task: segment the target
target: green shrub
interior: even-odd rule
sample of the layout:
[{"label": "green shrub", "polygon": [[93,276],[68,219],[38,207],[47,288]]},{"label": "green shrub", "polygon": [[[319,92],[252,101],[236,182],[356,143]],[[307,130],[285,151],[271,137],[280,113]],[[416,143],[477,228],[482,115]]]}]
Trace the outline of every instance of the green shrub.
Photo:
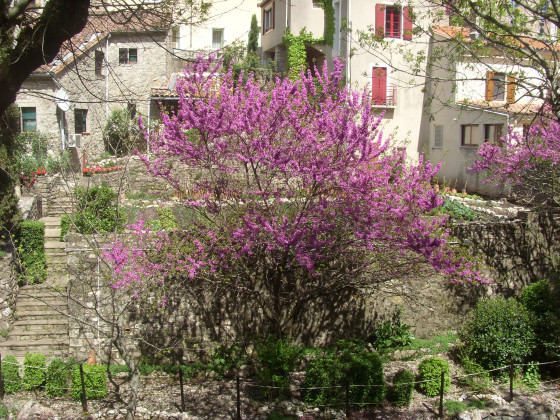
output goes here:
[{"label": "green shrub", "polygon": [[540,379],[539,366],[531,362],[526,368],[523,378],[523,383],[528,390],[536,391],[539,390]]},{"label": "green shrub", "polygon": [[399,407],[407,406],[411,403],[413,390],[414,386],[414,374],[410,371],[405,369],[401,369],[396,374],[393,379],[393,386],[389,394],[389,400],[394,406]]},{"label": "green shrub", "polygon": [[418,366],[418,370],[419,374],[418,379],[419,382],[418,387],[421,392],[428,396],[434,396],[439,395],[441,384],[441,373],[444,372],[444,385],[443,389],[444,393],[448,390],[450,385],[449,368],[448,362],[438,357],[430,357],[423,360]]},{"label": "green shrub", "polygon": [[[303,349],[292,345],[288,339],[279,339],[273,336],[268,337],[268,338],[257,343],[256,349],[257,373],[264,382],[273,386],[285,388],[287,390],[289,383],[289,373],[293,371],[296,363],[303,353]],[[268,396],[281,395],[285,395],[287,392],[274,392],[272,391],[267,393]]]},{"label": "green shrub", "polygon": [[414,337],[410,332],[411,326],[403,323],[401,319],[402,310],[400,307],[389,322],[382,323],[378,323],[376,328],[367,340],[379,351],[382,351],[388,349],[398,347],[403,347],[411,344]]},{"label": "green shrub", "polygon": [[27,353],[24,359],[23,385],[25,390],[35,390],[44,386],[46,379],[46,357],[41,354],[31,354]]},{"label": "green shrub", "polygon": [[40,283],[44,281],[47,275],[46,266],[46,258],[44,246],[45,228],[44,222],[38,221],[25,221],[20,224],[18,246],[18,255],[20,263],[20,269],[23,282],[30,284]]},{"label": "green shrub", "polygon": [[9,413],[10,414],[8,409],[4,403],[0,402],[0,418],[4,419],[9,417]]},{"label": "green shrub", "polygon": [[[86,399],[100,399],[107,396],[107,387],[106,380],[107,372],[105,366],[93,365],[83,365],[85,389],[86,389]],[[81,400],[81,381],[79,365],[74,365],[71,374],[71,395],[76,400]]]},{"label": "green shrub", "polygon": [[51,362],[48,367],[47,371],[46,386],[46,393],[51,396],[56,397],[60,397],[65,395],[67,391],[68,385],[68,381],[70,374],[70,367],[59,358],[54,358]]},{"label": "green shrub", "polygon": [[85,234],[98,233],[105,233],[117,231],[122,231],[124,219],[124,212],[118,208],[117,198],[117,193],[105,184],[101,186],[95,186],[88,188],[77,187],[75,190],[75,195],[77,203],[77,210],[74,221],[75,226],[78,232]]},{"label": "green shrub", "polygon": [[467,406],[464,402],[460,401],[451,400],[447,400],[444,404],[446,412],[449,416],[454,416],[463,412],[467,410]]},{"label": "green shrub", "polygon": [[337,405],[344,403],[345,393],[345,385],[349,384],[349,398],[352,403],[359,406],[366,404],[381,404],[385,395],[385,387],[382,362],[377,353],[370,352],[365,349],[358,349],[354,352],[346,350],[341,353],[327,353],[310,360],[307,366],[303,388],[316,388],[314,389],[302,389],[302,399],[311,405]]},{"label": "green shrub", "polygon": [[209,355],[211,359],[210,363],[208,363],[207,368],[211,371],[215,372],[218,376],[223,377],[233,372],[233,370],[243,365],[245,361],[245,355],[241,347],[234,345],[227,347],[218,345],[211,351]]},{"label": "green shrub", "polygon": [[20,365],[16,358],[12,355],[8,355],[2,359],[2,376],[4,380],[5,393],[9,394],[17,392],[21,390],[22,386],[21,378],[19,373],[20,371]]},{"label": "green shrub", "polygon": [[114,109],[111,114],[104,129],[104,140],[106,151],[117,156],[121,156],[137,149],[141,151],[145,149],[145,143],[143,132],[139,127],[137,121],[133,118],[128,110],[124,109]]},{"label": "green shrub", "polygon": [[525,307],[512,298],[506,300],[500,296],[495,298],[480,300],[471,312],[470,317],[460,332],[460,336],[465,346],[465,351],[469,357],[486,369],[494,369],[506,366],[513,362],[521,362],[527,358],[533,350],[535,345],[535,336],[531,324],[529,314]]},{"label": "green shrub", "polygon": [[528,310],[532,316],[533,327],[536,337],[536,345],[531,359],[542,362],[548,362],[560,359],[560,294],[554,292],[550,282],[546,280],[542,280],[532,284],[524,289],[520,301]]},{"label": "green shrub", "polygon": [[67,234],[72,224],[70,216],[65,214],[61,216],[60,227],[61,225],[60,240],[60,241],[64,241]]},{"label": "green shrub", "polygon": [[491,384],[490,374],[481,366],[472,360],[465,356],[461,359],[461,363],[465,375],[473,375],[471,376],[466,376],[459,379],[459,383],[463,386],[468,387],[471,391],[476,392],[488,390],[490,388]]}]

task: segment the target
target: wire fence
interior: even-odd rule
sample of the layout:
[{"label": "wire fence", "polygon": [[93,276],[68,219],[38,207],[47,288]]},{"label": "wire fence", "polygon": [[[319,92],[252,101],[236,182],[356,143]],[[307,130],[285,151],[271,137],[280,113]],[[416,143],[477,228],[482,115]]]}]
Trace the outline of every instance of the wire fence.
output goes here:
[{"label": "wire fence", "polygon": [[[306,387],[289,385],[284,386],[266,385],[255,383],[249,379],[237,375],[234,380],[235,388],[235,418],[241,420],[243,390],[246,394],[251,389],[266,391],[276,391],[278,395],[286,395],[299,392],[300,396],[307,391],[339,390],[344,400],[325,404],[312,404],[314,408],[333,408],[344,409],[346,416],[349,417],[356,406],[361,409],[368,407],[381,406],[385,402],[352,401],[351,396],[352,390],[361,388],[370,390],[379,389],[381,394],[387,388],[387,384],[353,384],[347,380],[339,385]],[[107,381],[107,371],[89,371],[84,368],[84,363],[75,363],[70,365],[64,364],[60,371],[78,367],[79,371],[79,383],[68,387],[60,387],[49,385],[49,389],[73,393],[78,393],[84,412],[88,411],[88,396],[97,394],[103,397],[108,392],[88,387],[89,381],[85,379],[94,376],[103,376],[103,380]],[[455,383],[460,383],[462,379],[508,370],[509,401],[514,402],[514,384],[516,368],[530,366],[560,365],[560,361],[537,363],[513,363],[509,365],[473,373],[454,376],[447,378]],[[49,368],[40,366],[27,365],[3,360],[0,354],[0,400],[4,399],[6,392],[6,385],[13,384],[25,385],[25,375],[17,380],[4,378],[4,366],[16,366],[18,372],[23,368],[24,372],[33,370],[44,371],[44,377],[47,382]],[[447,392],[445,388],[446,374],[442,371],[439,377],[431,379],[397,384],[401,386],[410,386],[415,387],[420,384],[439,382],[439,391],[438,416],[443,417],[444,395],[464,394],[464,388],[454,392]],[[180,407],[181,412],[186,412],[185,375],[183,365],[176,365],[177,373],[163,372],[169,374],[172,380],[171,384],[165,385],[161,388],[173,388],[178,386],[181,400]],[[535,382],[540,387],[547,385],[560,384],[560,378]],[[138,374],[140,379],[153,379],[153,376]],[[434,397],[421,399],[425,403],[433,401]],[[537,389],[533,389],[534,394],[541,391]],[[123,369],[122,373],[130,373]],[[554,389],[560,389],[557,385]]]}]

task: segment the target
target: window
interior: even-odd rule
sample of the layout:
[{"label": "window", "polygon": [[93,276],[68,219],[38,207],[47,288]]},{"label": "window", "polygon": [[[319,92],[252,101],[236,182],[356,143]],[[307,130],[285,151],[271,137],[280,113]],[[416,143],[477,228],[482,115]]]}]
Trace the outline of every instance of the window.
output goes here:
[{"label": "window", "polygon": [[274,19],[275,3],[276,2],[272,1],[263,6],[262,17],[262,30],[263,34],[269,31],[274,29]]},{"label": "window", "polygon": [[489,143],[501,145],[501,138],[503,135],[503,124],[484,124],[484,141]]},{"label": "window", "polygon": [[75,109],[74,113],[75,119],[75,133],[77,134],[81,134],[85,132],[87,132],[87,123],[86,125],[87,113],[88,111],[85,109]]},{"label": "window", "polygon": [[375,9],[375,34],[380,37],[394,38],[408,40],[412,40],[412,12],[411,8],[407,7],[402,8],[399,6],[394,5],[376,4]]},{"label": "window", "polygon": [[215,49],[219,49],[223,46],[224,38],[224,30],[222,29],[212,29],[212,48]]},{"label": "window", "polygon": [[485,101],[503,101],[505,100],[509,103],[514,103],[515,101],[516,81],[515,74],[509,75],[499,72],[487,72],[486,85]]},{"label": "window", "polygon": [[127,105],[127,110],[131,120],[134,119],[135,119],[137,110],[136,104],[134,103],[130,103],[130,101]]},{"label": "window", "polygon": [[137,61],[137,49],[135,48],[119,48],[119,64],[136,63]]},{"label": "window", "polygon": [[478,146],[479,142],[479,125],[461,125],[461,146]]},{"label": "window", "polygon": [[96,50],[95,53],[95,74],[101,76],[103,76],[103,64],[105,56],[105,55],[102,51]]},{"label": "window", "polygon": [[434,147],[437,148],[442,148],[443,146],[443,125],[434,125]]},{"label": "window", "polygon": [[180,47],[180,27],[177,26],[172,28],[172,47],[175,49],[179,49]]},{"label": "window", "polygon": [[21,123],[22,131],[37,131],[37,126],[36,107],[21,107]]}]

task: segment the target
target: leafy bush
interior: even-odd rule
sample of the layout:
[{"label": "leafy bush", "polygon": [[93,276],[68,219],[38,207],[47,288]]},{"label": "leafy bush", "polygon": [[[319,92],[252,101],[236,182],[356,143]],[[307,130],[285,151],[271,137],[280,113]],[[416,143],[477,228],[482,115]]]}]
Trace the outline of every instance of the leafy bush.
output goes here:
[{"label": "leafy bush", "polygon": [[59,358],[54,358],[51,362],[48,367],[47,371],[46,386],[46,393],[51,396],[56,397],[60,397],[65,395],[67,391],[68,383],[68,379],[70,375],[70,370],[69,365],[65,363]]},{"label": "leafy bush", "polygon": [[166,231],[172,231],[178,229],[178,225],[176,221],[175,217],[171,208],[167,207],[158,207],[157,211],[159,218],[155,219],[148,220],[146,224],[152,229],[159,231],[163,230]]},{"label": "leafy bush", "polygon": [[16,152],[16,170],[22,174],[29,174],[34,171],[39,167],[44,168],[47,162],[47,153],[48,141],[45,135],[36,131],[24,131],[17,135],[14,140]]},{"label": "leafy bush", "polygon": [[44,222],[36,221],[25,221],[20,224],[18,246],[18,253],[20,264],[20,269],[23,281],[29,284],[41,283],[47,278],[46,263],[46,258],[44,246],[45,226]]},{"label": "leafy bush", "polygon": [[133,118],[128,110],[124,109],[114,109],[111,114],[104,129],[104,139],[106,151],[117,156],[121,156],[137,149],[142,151],[145,147],[144,135],[138,124],[137,120]]},{"label": "leafy bush", "polygon": [[401,369],[395,375],[393,379],[393,386],[390,391],[389,395],[389,399],[391,403],[397,407],[407,406],[411,403],[413,390],[414,386],[414,374],[410,371],[405,369]]},{"label": "leafy bush", "polygon": [[463,386],[468,387],[471,391],[475,392],[484,391],[489,389],[491,385],[490,374],[481,366],[466,356],[461,359],[461,363],[465,375],[473,375],[471,376],[466,376],[459,379],[459,383]]},{"label": "leafy bush", "polygon": [[[257,372],[259,376],[264,382],[273,386],[287,388],[289,384],[289,373],[293,370],[296,363],[302,354],[303,349],[292,345],[288,339],[281,339],[271,336],[266,339],[258,342],[256,348]],[[273,392],[267,394],[272,397]],[[281,396],[286,393],[280,392]]]},{"label": "leafy bush", "polygon": [[8,418],[10,413],[8,409],[4,403],[0,402],[0,418]]},{"label": "leafy bush", "polygon": [[465,411],[467,411],[467,406],[464,402],[460,401],[451,400],[447,400],[444,404],[446,411],[446,413],[450,416],[454,416],[461,413]]},{"label": "leafy bush", "polygon": [[403,323],[401,319],[402,310],[400,307],[390,320],[382,324],[378,323],[376,328],[367,340],[379,351],[397,347],[401,347],[409,345],[415,337],[410,332],[411,326]]},{"label": "leafy bush", "polygon": [[434,215],[441,214],[447,214],[456,219],[471,221],[478,219],[481,217],[480,213],[474,210],[455,200],[451,199],[445,199],[444,203],[439,207],[431,211],[430,214]]},{"label": "leafy bush", "polygon": [[536,345],[534,350],[532,359],[543,362],[554,361],[560,359],[560,296],[554,292],[549,281],[545,280],[541,280],[532,284],[524,289],[520,301],[528,310],[532,316],[533,328],[536,335]]},{"label": "leafy bush", "polygon": [[[86,389],[86,399],[100,399],[107,396],[107,389],[106,378],[107,372],[105,366],[93,365],[83,365],[85,389]],[[71,374],[71,395],[76,400],[80,400],[82,391],[81,388],[81,379],[79,365],[74,365]]]},{"label": "leafy bush", "polygon": [[214,372],[221,377],[231,374],[233,370],[243,365],[245,361],[244,353],[241,347],[234,345],[228,347],[218,345],[209,354],[211,361],[207,366],[208,369]]},{"label": "leafy bush", "polygon": [[70,229],[72,223],[71,220],[70,216],[65,214],[61,216],[60,227],[61,225],[60,240],[60,241],[64,241],[66,235]]},{"label": "leafy bush", "polygon": [[460,332],[460,336],[465,346],[466,355],[486,369],[494,369],[509,365],[512,362],[521,362],[534,351],[535,337],[532,329],[528,311],[513,298],[506,300],[500,296],[495,298],[480,300],[471,312],[470,317]]},{"label": "leafy bush", "polygon": [[539,366],[531,362],[525,369],[525,373],[523,377],[523,383],[528,390],[534,391],[539,390],[540,379]]},{"label": "leafy bush", "polygon": [[122,230],[124,218],[124,213],[118,209],[117,197],[117,193],[105,184],[101,186],[96,186],[88,188],[76,187],[75,194],[77,202],[77,212],[75,218],[74,223],[78,232],[85,234],[98,233],[105,233]]},{"label": "leafy bush", "polygon": [[[430,357],[423,360],[418,366],[418,370],[419,374],[418,379],[419,382],[418,387],[421,392],[428,396],[434,396],[439,395],[441,386],[441,373],[444,372],[444,385],[443,389],[444,393],[448,390],[450,385],[449,368],[448,362],[438,357]],[[424,381],[430,381],[428,382],[422,382]]]},{"label": "leafy bush", "polygon": [[8,355],[2,359],[2,375],[4,382],[5,392],[9,394],[17,392],[21,390],[22,386],[21,378],[19,373],[20,371],[20,365],[16,358],[12,355]]},{"label": "leafy bush", "polygon": [[[377,353],[370,352],[365,349],[355,349],[357,351],[345,350],[341,353],[327,353],[308,361],[303,388],[316,388],[302,390],[302,399],[308,403],[315,405],[335,405],[344,403],[345,393],[345,384],[349,385],[349,397],[351,402],[356,405],[371,404],[381,404],[385,395],[385,387],[382,362]],[[361,385],[355,387],[351,385]]]},{"label": "leafy bush", "polygon": [[23,385],[25,390],[33,390],[38,389],[44,386],[46,379],[46,357],[41,354],[31,354],[27,353],[24,359]]}]

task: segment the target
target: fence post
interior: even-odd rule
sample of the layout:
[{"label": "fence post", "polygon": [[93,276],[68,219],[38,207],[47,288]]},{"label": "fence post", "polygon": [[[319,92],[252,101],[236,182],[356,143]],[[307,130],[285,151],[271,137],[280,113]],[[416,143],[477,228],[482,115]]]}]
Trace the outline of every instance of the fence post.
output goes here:
[{"label": "fence post", "polygon": [[86,393],[85,384],[84,373],[83,368],[83,364],[78,365],[80,369],[81,387],[81,399],[83,412],[86,413],[88,412],[87,403]]},{"label": "fence post", "polygon": [[445,373],[441,371],[440,391],[440,395],[439,410],[439,417],[442,418],[443,418],[443,401],[444,389],[445,377]]},{"label": "fence post", "polygon": [[348,380],[345,384],[345,402],[346,414],[346,418],[350,418],[350,407],[349,388],[349,383]]},{"label": "fence post", "polygon": [[2,374],[2,357],[0,353],[0,400],[3,400],[5,395],[4,382],[4,380]]},{"label": "fence post", "polygon": [[179,366],[179,379],[180,383],[181,401],[181,412],[185,412],[185,404],[184,389],[183,374],[183,370],[181,366]]},{"label": "fence post", "polygon": [[510,402],[514,401],[513,400],[513,387],[514,371],[514,367],[513,360],[510,365],[509,371],[510,387]]},{"label": "fence post", "polygon": [[241,420],[241,410],[240,391],[240,379],[239,375],[237,375],[236,380],[236,388],[237,408],[237,420]]}]

